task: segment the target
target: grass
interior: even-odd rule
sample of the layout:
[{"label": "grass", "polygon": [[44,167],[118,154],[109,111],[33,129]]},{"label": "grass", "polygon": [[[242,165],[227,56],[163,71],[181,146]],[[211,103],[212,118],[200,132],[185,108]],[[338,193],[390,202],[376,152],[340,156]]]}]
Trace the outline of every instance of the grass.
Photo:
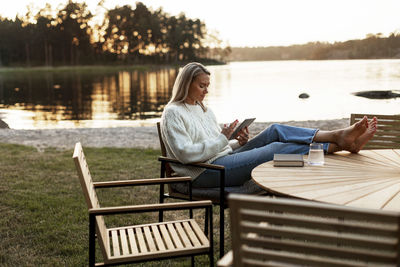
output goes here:
[{"label": "grass", "polygon": [[[88,219],[87,208],[72,159],[72,150],[62,151],[51,148],[39,153],[35,148],[25,146],[8,144],[0,144],[0,212],[0,266],[84,266],[88,264]],[[86,157],[94,181],[149,178],[159,177],[159,163],[156,157],[161,154],[157,149],[84,148]],[[127,205],[149,203],[158,203],[158,186],[146,186],[132,188],[114,189],[102,189],[98,191],[101,206]],[[148,213],[140,215],[106,217],[107,226],[154,222],[158,221],[157,213]],[[162,266],[190,266],[190,258],[181,258],[168,261],[162,261]],[[218,210],[214,207],[214,220],[215,260],[218,256]],[[187,214],[171,212],[166,214],[166,219],[187,218]],[[208,264],[208,256],[196,256],[196,264],[200,266]],[[161,262],[146,262],[142,266],[158,266]],[[202,224],[203,213],[196,212],[195,217]],[[97,252],[98,260],[102,259],[98,248]],[[226,226],[227,232],[230,228]]]}]

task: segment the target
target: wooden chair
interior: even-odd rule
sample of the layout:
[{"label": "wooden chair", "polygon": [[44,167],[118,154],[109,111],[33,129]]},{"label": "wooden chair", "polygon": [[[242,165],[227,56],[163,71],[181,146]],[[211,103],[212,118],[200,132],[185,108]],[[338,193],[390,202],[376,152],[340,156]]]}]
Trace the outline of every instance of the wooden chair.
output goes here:
[{"label": "wooden chair", "polygon": [[[226,198],[229,193],[256,194],[267,193],[251,181],[241,186],[225,187],[225,170],[224,166],[212,164],[200,163],[191,163],[186,165],[219,171],[220,177],[220,182],[221,186],[217,188],[200,188],[202,189],[194,188],[193,191],[193,199],[196,200],[205,200],[203,199],[211,200],[214,205],[218,205],[220,208],[219,220],[220,218],[220,257],[224,256],[224,229],[225,231],[224,223],[224,209],[227,208],[226,202]],[[173,172],[170,164],[179,164],[184,165],[184,164],[173,158],[168,158],[164,142],[162,138],[160,124],[161,123],[157,122],[157,127],[160,145],[162,156],[158,157],[161,162],[161,172],[160,177],[175,177],[178,175]],[[160,187],[160,203],[163,203],[165,198],[173,198],[187,200],[189,197],[187,185],[181,183],[179,184],[168,184],[168,193],[164,193],[164,187]],[[160,213],[160,221],[162,221],[162,213]]]},{"label": "wooden chair", "polygon": [[228,199],[230,207],[231,227],[233,253],[231,255],[233,261],[225,257],[218,262],[218,266],[271,266],[400,266],[400,212],[391,212],[334,205],[301,200],[237,195],[231,194]]},{"label": "wooden chair", "polygon": [[350,125],[351,125],[360,120],[366,115],[370,119],[375,116],[378,120],[378,127],[377,131],[372,139],[365,145],[363,149],[370,149],[393,148],[400,148],[400,115],[385,115],[363,114],[351,114],[350,121]]},{"label": "wooden chair", "polygon": [[[158,260],[186,256],[192,256],[193,265],[193,255],[208,254],[211,267],[213,264],[212,205],[211,201],[201,201],[140,205],[109,207],[100,207],[95,188],[103,188],[148,185],[160,185],[181,182],[190,183],[191,177],[164,178],[102,182],[93,183],[82,148],[81,143],[76,143],[73,157],[87,205],[89,210],[89,266],[95,266],[95,252],[96,232],[104,262],[96,264],[97,266],[123,264],[144,261]],[[204,208],[210,215],[205,224],[209,224],[209,239],[204,233],[193,218],[182,220],[110,228],[106,227],[103,216],[119,214],[191,209],[199,209]]]}]

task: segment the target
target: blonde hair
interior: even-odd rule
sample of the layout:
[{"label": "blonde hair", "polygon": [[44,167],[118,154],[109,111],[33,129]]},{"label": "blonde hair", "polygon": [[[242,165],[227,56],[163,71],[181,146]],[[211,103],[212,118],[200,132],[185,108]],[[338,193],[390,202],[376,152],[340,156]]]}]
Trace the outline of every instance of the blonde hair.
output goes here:
[{"label": "blonde hair", "polygon": [[[200,63],[195,62],[191,62],[184,66],[179,72],[177,76],[173,87],[172,94],[171,98],[168,104],[174,103],[175,102],[184,103],[184,102],[188,95],[190,85],[195,78],[199,75],[203,73],[210,75],[210,72]],[[208,109],[204,106],[202,102],[197,102],[202,108],[205,112]]]}]

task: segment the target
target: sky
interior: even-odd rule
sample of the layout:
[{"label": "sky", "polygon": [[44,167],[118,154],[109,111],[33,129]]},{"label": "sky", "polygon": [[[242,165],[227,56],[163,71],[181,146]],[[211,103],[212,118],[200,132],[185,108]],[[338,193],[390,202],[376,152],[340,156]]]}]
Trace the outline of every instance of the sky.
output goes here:
[{"label": "sky", "polygon": [[[234,46],[273,46],[299,44],[315,41],[328,42],[342,41],[365,38],[367,34],[374,34],[381,33],[386,36],[393,32],[400,32],[400,17],[398,13],[400,9],[400,0],[248,0],[244,1],[234,0],[207,0],[195,1],[173,0],[142,0],[146,6],[155,10],[162,7],[165,12],[175,16],[183,12],[189,18],[202,20],[206,25],[210,33],[217,33],[223,44]],[[28,4],[38,8],[44,7],[46,3],[50,3],[53,8],[61,4],[65,5],[68,0],[12,0],[8,2],[2,1],[0,12],[1,17],[15,18],[16,13],[22,15],[26,13]],[[111,8],[128,4],[134,7],[136,0],[105,0],[105,7]],[[98,0],[85,0],[91,11],[95,12]],[[73,2],[84,2],[81,0],[76,0]]]}]

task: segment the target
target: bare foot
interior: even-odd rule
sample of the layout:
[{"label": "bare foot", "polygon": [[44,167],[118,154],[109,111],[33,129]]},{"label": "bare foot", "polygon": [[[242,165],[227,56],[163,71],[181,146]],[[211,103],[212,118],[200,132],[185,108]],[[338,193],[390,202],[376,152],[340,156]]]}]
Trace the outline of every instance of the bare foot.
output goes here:
[{"label": "bare foot", "polygon": [[355,150],[355,140],[365,133],[368,128],[368,118],[364,115],[363,119],[355,123],[351,126],[337,131],[336,134],[336,141],[335,143],[342,149],[350,151]]},{"label": "bare foot", "polygon": [[350,152],[357,153],[365,146],[365,145],[374,135],[377,129],[377,118],[375,117],[373,117],[368,124],[368,127],[366,131],[360,136],[355,140],[354,145],[354,150]]}]

